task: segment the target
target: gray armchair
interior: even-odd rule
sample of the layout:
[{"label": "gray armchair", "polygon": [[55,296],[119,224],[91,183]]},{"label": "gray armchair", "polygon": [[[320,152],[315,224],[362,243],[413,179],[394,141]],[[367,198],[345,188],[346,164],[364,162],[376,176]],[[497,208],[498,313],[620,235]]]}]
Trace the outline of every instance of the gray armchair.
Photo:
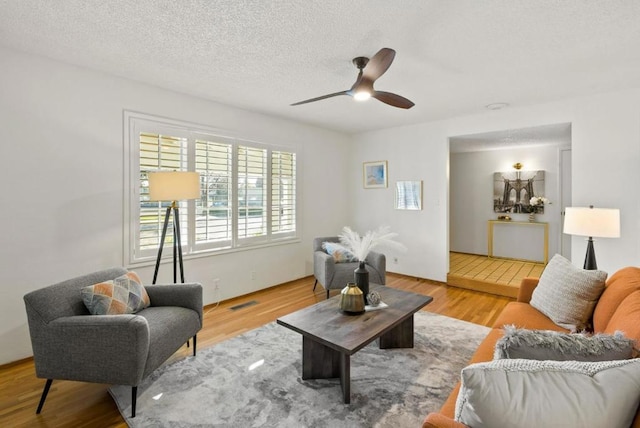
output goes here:
[{"label": "gray armchair", "polygon": [[[354,282],[354,271],[358,266],[358,262],[342,263],[335,263],[333,257],[326,252],[322,247],[323,242],[339,242],[339,238],[336,235],[331,237],[321,237],[313,239],[314,265],[314,275],[316,279],[314,285],[313,291],[319,282],[325,287],[328,300],[331,289],[341,289],[345,287],[348,282]],[[386,272],[386,259],[384,254],[371,251],[365,260],[370,282],[384,285],[386,282],[385,278]]]},{"label": "gray armchair", "polygon": [[196,356],[196,334],[202,327],[202,288],[199,283],[145,286],[151,302],[150,306],[134,314],[112,315],[91,315],[84,304],[81,295],[81,288],[113,279],[127,272],[125,268],[112,268],[72,279],[28,293],[24,297],[37,377],[47,379],[36,413],[41,411],[53,379],[124,385],[132,385],[132,417],[135,417],[137,388],[141,381],[193,337],[193,355]]}]

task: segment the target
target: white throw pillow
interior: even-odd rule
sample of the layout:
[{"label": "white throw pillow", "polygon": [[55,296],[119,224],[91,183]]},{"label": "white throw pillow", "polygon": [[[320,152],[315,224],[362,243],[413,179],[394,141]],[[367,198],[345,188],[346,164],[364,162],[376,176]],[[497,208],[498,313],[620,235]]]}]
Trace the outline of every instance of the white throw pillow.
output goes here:
[{"label": "white throw pillow", "polygon": [[530,302],[531,306],[537,309],[552,320],[556,324],[572,331],[579,331],[585,329],[601,294],[604,290],[607,273],[602,271],[581,269],[575,266],[568,260],[557,253],[546,266],[534,291]]},{"label": "white throw pillow", "polygon": [[627,427],[631,425],[640,399],[640,359],[600,362],[546,361],[515,359],[506,359],[470,365],[462,370],[462,383],[456,404],[455,419],[473,428],[530,427],[560,427],[564,428],[603,427]]}]

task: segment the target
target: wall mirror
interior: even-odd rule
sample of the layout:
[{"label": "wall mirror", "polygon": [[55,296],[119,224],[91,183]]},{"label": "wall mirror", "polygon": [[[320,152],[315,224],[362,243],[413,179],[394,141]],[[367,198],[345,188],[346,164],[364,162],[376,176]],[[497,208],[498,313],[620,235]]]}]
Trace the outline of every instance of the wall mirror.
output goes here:
[{"label": "wall mirror", "polygon": [[401,210],[422,210],[422,181],[398,181],[396,184],[395,208]]}]

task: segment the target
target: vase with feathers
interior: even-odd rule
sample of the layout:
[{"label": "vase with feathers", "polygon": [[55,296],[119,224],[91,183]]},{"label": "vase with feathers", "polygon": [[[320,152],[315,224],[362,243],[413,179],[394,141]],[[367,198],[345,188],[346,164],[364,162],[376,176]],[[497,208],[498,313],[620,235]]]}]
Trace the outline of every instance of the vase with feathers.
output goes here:
[{"label": "vase with feathers", "polygon": [[398,235],[391,232],[389,227],[384,226],[376,230],[368,232],[362,236],[357,232],[348,227],[344,227],[341,234],[338,236],[340,243],[336,244],[343,250],[350,252],[359,263],[358,267],[354,272],[354,279],[356,284],[363,292],[365,299],[365,304],[368,304],[367,297],[369,290],[369,273],[366,267],[366,259],[369,253],[374,249],[384,247],[404,251],[406,247],[393,239]]}]

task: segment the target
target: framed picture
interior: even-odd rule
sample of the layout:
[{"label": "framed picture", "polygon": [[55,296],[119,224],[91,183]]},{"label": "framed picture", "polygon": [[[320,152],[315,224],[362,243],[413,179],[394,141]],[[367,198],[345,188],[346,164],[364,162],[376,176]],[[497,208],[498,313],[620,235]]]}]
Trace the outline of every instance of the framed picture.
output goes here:
[{"label": "framed picture", "polygon": [[387,161],[375,161],[371,162],[363,162],[363,184],[364,188],[387,188]]},{"label": "framed picture", "polygon": [[544,205],[534,206],[530,206],[530,201],[533,196],[543,196],[545,191],[545,170],[527,171],[518,171],[495,172],[493,178],[493,200],[494,212],[499,213],[544,213]]},{"label": "framed picture", "polygon": [[395,208],[401,210],[422,210],[422,181],[398,181],[396,185]]}]

